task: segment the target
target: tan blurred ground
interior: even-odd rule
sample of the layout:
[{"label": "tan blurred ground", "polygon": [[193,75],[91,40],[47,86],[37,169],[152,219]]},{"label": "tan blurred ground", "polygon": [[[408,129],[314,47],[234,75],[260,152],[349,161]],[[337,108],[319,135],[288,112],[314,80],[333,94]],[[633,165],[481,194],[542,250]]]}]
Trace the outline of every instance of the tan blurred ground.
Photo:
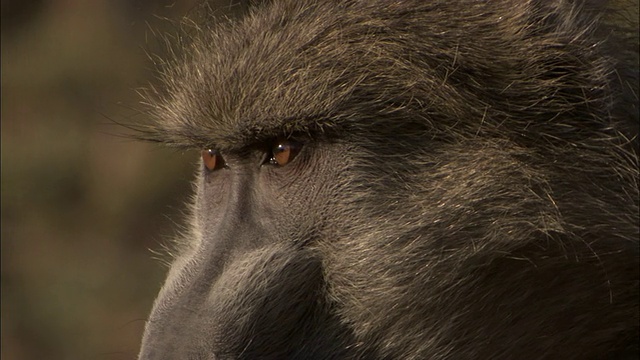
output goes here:
[{"label": "tan blurred ground", "polygon": [[1,355],[3,360],[42,359],[133,359],[137,353],[144,322],[166,270],[149,249],[160,250],[162,243],[175,232],[173,222],[181,222],[182,201],[189,192],[195,153],[178,153],[115,136],[126,131],[110,121],[133,122],[144,119],[135,89],[146,84],[153,76],[153,66],[145,51],[162,54],[161,42],[150,29],[160,32],[172,31],[170,23],[155,16],[178,19],[193,7],[194,0],[173,1],[85,0],[2,1],[2,29],[1,194],[2,216],[1,231],[2,251]]}]

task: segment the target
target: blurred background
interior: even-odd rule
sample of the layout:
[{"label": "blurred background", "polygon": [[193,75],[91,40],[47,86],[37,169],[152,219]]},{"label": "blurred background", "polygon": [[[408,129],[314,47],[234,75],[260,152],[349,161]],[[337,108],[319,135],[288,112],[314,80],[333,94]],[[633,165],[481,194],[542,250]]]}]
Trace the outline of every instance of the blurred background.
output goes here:
[{"label": "blurred background", "polygon": [[[176,33],[176,22],[193,11],[198,0],[1,0],[1,296],[1,356],[3,360],[42,359],[135,359],[147,314],[168,270],[157,254],[183,221],[183,202],[190,192],[190,182],[198,153],[181,153],[118,136],[131,132],[113,122],[132,123],[147,120],[136,90],[154,80],[154,66],[147,53],[163,56],[165,49],[161,34]],[[231,0],[221,0],[216,6],[228,10]]]}]

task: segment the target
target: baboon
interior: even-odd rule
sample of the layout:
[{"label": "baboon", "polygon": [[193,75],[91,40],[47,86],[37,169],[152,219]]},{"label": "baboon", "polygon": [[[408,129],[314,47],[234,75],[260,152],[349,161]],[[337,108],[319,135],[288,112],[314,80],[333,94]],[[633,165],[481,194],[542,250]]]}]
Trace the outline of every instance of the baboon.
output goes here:
[{"label": "baboon", "polygon": [[187,223],[175,245],[173,263],[147,322],[139,359],[637,359],[639,338],[638,105],[637,23],[633,23],[635,5],[574,0],[273,0],[254,5],[245,16],[231,20],[205,15],[179,53],[161,70],[164,88],[150,94],[155,122],[140,126],[140,137],[180,148],[199,149],[201,156]]}]

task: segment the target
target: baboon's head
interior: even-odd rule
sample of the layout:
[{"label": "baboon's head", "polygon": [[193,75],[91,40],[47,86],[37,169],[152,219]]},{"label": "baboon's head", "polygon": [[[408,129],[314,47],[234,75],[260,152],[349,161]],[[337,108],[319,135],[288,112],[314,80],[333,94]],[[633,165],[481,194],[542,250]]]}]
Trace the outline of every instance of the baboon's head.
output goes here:
[{"label": "baboon's head", "polygon": [[278,0],[256,7],[243,19],[202,23],[181,57],[165,72],[166,93],[157,96],[158,121],[143,135],[166,144],[201,150],[190,223],[177,245],[175,259],[148,321],[140,359],[443,359],[606,358],[638,348],[638,220],[637,153],[631,139],[637,130],[637,99],[633,99],[637,52],[615,16],[595,18],[596,9],[564,0],[429,1],[409,0],[334,1]]}]

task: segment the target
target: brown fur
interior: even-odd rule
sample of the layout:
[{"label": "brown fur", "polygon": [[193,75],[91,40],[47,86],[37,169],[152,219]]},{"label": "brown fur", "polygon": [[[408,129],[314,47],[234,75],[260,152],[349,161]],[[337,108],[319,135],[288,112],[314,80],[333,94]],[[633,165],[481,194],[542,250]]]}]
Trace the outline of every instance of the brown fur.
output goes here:
[{"label": "brown fur", "polygon": [[[159,122],[142,128],[141,137],[175,146],[216,149],[227,165],[218,171],[199,170],[191,224],[149,320],[140,359],[580,359],[637,358],[639,328],[638,168],[637,27],[626,23],[626,7],[613,12],[606,4],[562,0],[430,1],[318,1],[282,0],[260,5],[242,20],[203,23],[184,52],[163,72],[167,90],[154,96]],[[284,137],[304,143],[301,153],[289,164],[280,168],[264,162],[271,146]]]}]

